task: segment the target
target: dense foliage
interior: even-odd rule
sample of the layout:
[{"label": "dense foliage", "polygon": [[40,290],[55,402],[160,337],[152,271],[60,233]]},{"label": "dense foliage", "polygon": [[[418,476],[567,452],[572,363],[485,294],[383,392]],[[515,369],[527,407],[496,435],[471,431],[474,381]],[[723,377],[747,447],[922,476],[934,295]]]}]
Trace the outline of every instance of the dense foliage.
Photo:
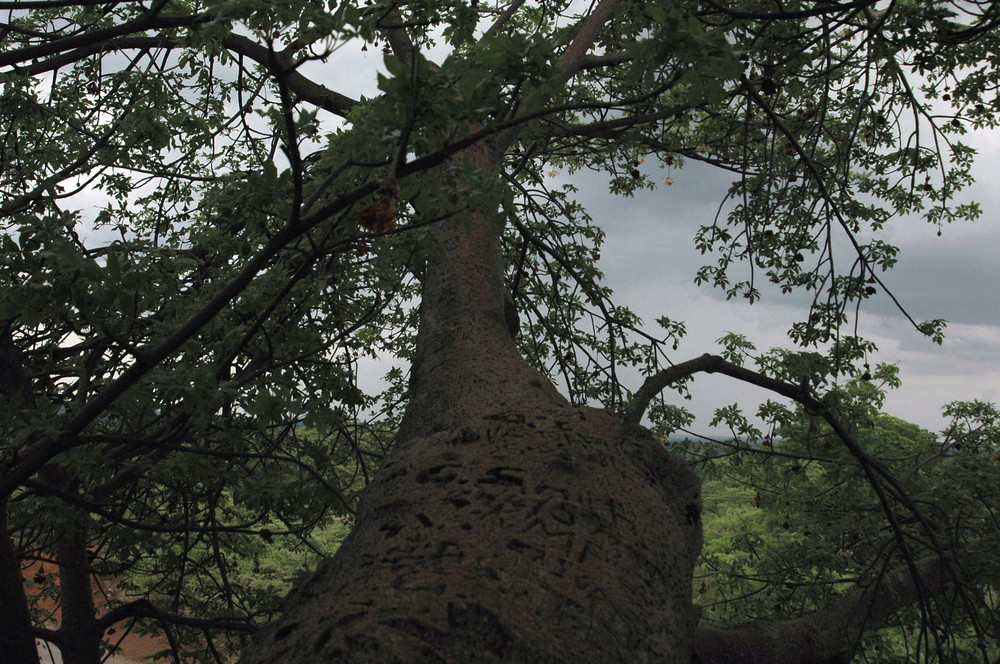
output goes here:
[{"label": "dense foliage", "polygon": [[[695,585],[696,599],[704,608],[704,619],[725,624],[750,619],[782,619],[815,611],[860,587],[870,587],[908,556],[917,559],[936,553],[915,519],[899,518],[905,542],[902,546],[885,518],[878,496],[826,422],[799,409],[785,412],[772,436],[709,442],[686,441],[683,446],[705,475],[706,545]],[[910,606],[866,634],[859,661],[910,663],[940,649],[948,652],[947,662],[977,661],[978,633],[989,625],[975,625],[975,620],[993,621],[998,609],[995,588],[1000,570],[996,563],[998,481],[997,410],[983,403],[954,403],[947,408],[954,420],[941,437],[879,411],[883,394],[872,382],[854,381],[839,394],[846,414],[850,412],[858,440],[876,461],[892,471],[907,494],[918,499],[939,543],[976,543],[964,559],[964,582],[943,598],[930,601],[950,608],[959,600],[980,603],[981,615],[953,615],[946,626],[926,620],[934,612]],[[987,647],[991,659],[1000,654],[994,641]],[[986,584],[987,592],[976,591],[978,584]],[[889,382],[895,372],[886,367]]]}]

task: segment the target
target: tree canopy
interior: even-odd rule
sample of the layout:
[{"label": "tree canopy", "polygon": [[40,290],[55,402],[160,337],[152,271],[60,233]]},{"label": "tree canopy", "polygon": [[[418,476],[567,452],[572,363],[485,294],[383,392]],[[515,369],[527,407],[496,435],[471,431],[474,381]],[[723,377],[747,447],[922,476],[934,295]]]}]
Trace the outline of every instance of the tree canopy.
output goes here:
[{"label": "tree canopy", "polygon": [[[961,198],[975,154],[961,139],[971,128],[993,128],[1000,111],[1000,14],[994,1],[567,1],[260,2],[251,0],[0,1],[0,113],[4,129],[0,152],[0,589],[0,652],[30,663],[37,637],[59,646],[66,664],[93,663],[122,625],[166,629],[183,658],[221,658],[270,624],[246,661],[286,661],[307,638],[317,657],[423,658],[545,661],[541,611],[577,606],[561,637],[573,644],[591,608],[609,631],[594,638],[593,657],[655,656],[662,661],[725,661],[750,646],[760,662],[880,660],[876,647],[908,661],[996,661],[995,571],[981,556],[996,537],[996,410],[984,403],[952,404],[953,427],[938,438],[887,418],[872,407],[895,379],[891,368],[875,366],[856,315],[869,299],[894,297],[882,280],[898,255],[881,231],[903,215],[919,215],[940,228],[981,212]],[[696,281],[753,304],[767,285],[810,296],[783,349],[757,350],[735,331],[721,340],[719,354],[689,359],[676,352],[686,327],[666,310],[651,326],[616,302],[598,267],[606,220],[591,217],[549,171],[606,173],[612,196],[665,185],[652,167],[701,162],[733,174],[728,196],[687,246],[663,249],[704,255]],[[756,534],[721,532],[742,543],[724,556],[709,544],[702,564],[734,573],[725,589],[691,582],[701,540],[701,496],[685,462],[720,454],[697,446],[667,451],[639,426],[665,436],[692,422],[682,405],[687,385],[704,371],[767,388],[785,400],[762,405],[757,426],[737,407],[719,410],[715,423],[733,430],[732,456],[709,464],[764,507],[791,503],[821,546],[776,532],[774,558],[747,563]],[[279,610],[280,588],[244,582],[277,541],[298,555],[331,553],[331,524],[357,526],[340,553]],[[534,515],[517,491],[561,491],[570,537],[562,554],[510,525]],[[45,621],[23,591],[20,568],[54,558],[60,580],[33,579],[62,603],[59,627]],[[350,580],[367,567],[380,587],[416,588],[397,604],[350,612],[370,588],[330,589],[335,577]],[[444,522],[430,555],[395,550],[388,537]],[[344,610],[340,631],[290,617],[319,598]],[[488,603],[495,589],[529,582],[544,575],[520,613]],[[135,594],[97,614],[91,585],[112,575]],[[557,585],[552,561],[571,550],[585,568],[574,589]],[[361,388],[358,366],[367,357],[393,364],[375,393]],[[915,333],[941,343],[945,321],[911,319]],[[674,514],[620,536],[624,516]],[[724,607],[712,615],[690,607],[691,590]],[[585,522],[608,538],[578,551]],[[779,595],[766,603],[730,601],[765,588]],[[575,446],[614,440],[600,459]],[[440,515],[471,504],[477,523]],[[649,548],[648,570],[620,563]],[[418,589],[436,573],[444,600]],[[622,593],[650,574],[650,595]],[[458,495],[445,485],[467,481],[481,493]],[[851,612],[842,634],[819,629]]]}]

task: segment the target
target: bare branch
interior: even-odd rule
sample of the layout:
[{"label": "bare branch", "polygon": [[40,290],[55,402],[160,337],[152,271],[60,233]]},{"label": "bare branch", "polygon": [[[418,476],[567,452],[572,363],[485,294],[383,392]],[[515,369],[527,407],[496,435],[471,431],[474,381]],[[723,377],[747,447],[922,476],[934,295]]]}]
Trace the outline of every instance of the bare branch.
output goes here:
[{"label": "bare branch", "polygon": [[18,63],[44,58],[57,54],[95,46],[134,33],[155,29],[168,29],[193,26],[212,19],[211,14],[203,13],[195,15],[163,17],[144,15],[134,20],[100,30],[78,34],[44,43],[0,53],[0,67],[8,66],[16,68]]},{"label": "bare branch", "polygon": [[104,630],[122,620],[129,618],[151,618],[163,623],[203,629],[217,629],[250,633],[254,632],[258,628],[249,621],[238,616],[200,619],[164,611],[148,600],[143,599],[117,607],[95,620],[93,624],[95,630]]},{"label": "bare branch", "polygon": [[708,5],[720,12],[733,18],[756,20],[780,20],[785,19],[808,18],[833,14],[838,14],[849,11],[873,7],[878,0],[854,0],[847,2],[818,3],[814,8],[794,11],[779,9],[773,12],[740,10],[726,7],[716,0],[706,0]]},{"label": "bare branch", "polygon": [[405,28],[405,23],[397,5],[393,5],[386,12],[379,24],[386,32],[386,39],[392,51],[403,63],[411,64],[417,49]]},{"label": "bare branch", "polygon": [[489,38],[497,35],[510,20],[521,6],[524,4],[525,0],[515,0],[510,5],[496,20],[484,34],[482,38]]},{"label": "bare branch", "polygon": [[635,394],[624,416],[626,422],[635,425],[639,424],[650,402],[654,396],[671,384],[696,373],[713,373],[718,372],[758,386],[794,400],[815,411],[823,410],[824,406],[809,394],[806,389],[761,374],[728,362],[718,355],[705,354],[699,357],[689,360],[660,371],[649,377]]}]

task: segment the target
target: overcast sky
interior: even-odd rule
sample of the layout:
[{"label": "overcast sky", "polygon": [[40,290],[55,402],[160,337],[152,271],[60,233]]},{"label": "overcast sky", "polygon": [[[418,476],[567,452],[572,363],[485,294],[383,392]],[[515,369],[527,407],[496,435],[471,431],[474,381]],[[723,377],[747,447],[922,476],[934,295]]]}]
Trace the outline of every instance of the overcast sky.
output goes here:
[{"label": "overcast sky", "polygon": [[[899,218],[890,225],[884,237],[902,248],[898,264],[885,277],[885,281],[916,321],[937,318],[949,320],[944,346],[938,346],[916,331],[883,293],[864,304],[858,333],[876,342],[880,351],[872,360],[899,365],[904,385],[889,396],[887,411],[936,431],[944,425],[940,408],[950,401],[978,399],[1000,402],[1000,272],[994,254],[1000,243],[1000,196],[992,183],[995,165],[1000,159],[1000,136],[983,132],[969,139],[980,151],[976,172],[977,184],[968,191],[968,197],[981,203],[984,215],[977,221],[947,225],[939,238],[936,228],[917,218]],[[800,296],[767,295],[752,306],[743,301],[726,301],[723,291],[693,284],[695,270],[707,260],[693,249],[693,236],[700,224],[711,223],[731,177],[698,164],[671,172],[675,184],[625,199],[610,196],[599,180],[592,175],[579,180],[581,200],[609,234],[600,265],[620,299],[648,322],[662,315],[687,321],[688,333],[675,358],[681,360],[718,349],[715,341],[729,330],[743,333],[760,348],[789,345],[787,331],[792,321],[801,319],[807,302]],[[698,377],[691,407],[704,423],[715,407],[739,401],[757,401],[764,393],[756,388],[739,386],[724,377]]]}]

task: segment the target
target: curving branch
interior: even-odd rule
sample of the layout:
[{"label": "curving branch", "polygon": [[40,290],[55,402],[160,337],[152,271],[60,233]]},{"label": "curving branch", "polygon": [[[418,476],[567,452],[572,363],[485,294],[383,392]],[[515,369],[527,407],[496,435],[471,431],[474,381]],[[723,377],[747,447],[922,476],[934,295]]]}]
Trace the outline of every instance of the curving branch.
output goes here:
[{"label": "curving branch", "polygon": [[[307,102],[340,117],[345,117],[358,104],[357,100],[330,89],[301,74],[284,53],[275,53],[266,47],[242,35],[230,34],[221,41],[227,49],[261,65],[274,69],[276,59],[281,66],[282,82],[285,87],[296,95],[299,100]],[[21,67],[15,67],[15,71],[21,75],[32,76],[56,70],[96,54],[116,51],[157,48],[162,49],[186,48],[182,44],[166,36],[120,36],[101,40],[89,40],[61,51],[53,50],[51,56]],[[24,60],[18,54],[38,47],[30,47],[11,52],[8,58],[14,62],[4,62],[4,56],[0,55],[0,66]]]},{"label": "curving branch", "polygon": [[212,20],[213,16],[208,13],[179,16],[158,16],[147,13],[133,20],[106,28],[78,34],[35,45],[0,53],[0,67],[9,66],[21,73],[22,69],[16,67],[19,63],[36,60],[79,49],[98,47],[103,43],[123,37],[127,35],[157,29],[170,29],[194,26]]},{"label": "curving branch", "polygon": [[798,10],[791,10],[780,8],[781,3],[774,3],[779,6],[773,12],[763,11],[751,11],[735,9],[722,4],[717,0],[706,0],[707,4],[719,13],[735,19],[763,20],[767,21],[776,20],[811,18],[868,8],[874,6],[878,0],[854,0],[847,2],[817,3],[817,6],[808,9]]},{"label": "curving branch", "polygon": [[629,424],[638,425],[653,397],[670,384],[699,372],[710,373],[720,373],[763,388],[793,400],[800,404],[809,412],[823,418],[859,463],[869,480],[875,492],[904,552],[909,548],[902,533],[898,519],[889,504],[885,489],[889,489],[893,498],[909,510],[924,527],[936,552],[943,553],[945,549],[936,539],[937,524],[926,517],[889,470],[866,452],[853,434],[827,405],[812,395],[806,383],[797,385],[773,378],[727,361],[720,356],[705,354],[697,358],[670,367],[650,376],[638,390],[624,413],[623,418]]},{"label": "curving branch", "polygon": [[[699,664],[728,664],[734,662],[756,662],[762,664],[793,662],[800,664],[846,664],[853,659],[862,634],[898,610],[923,599],[927,594],[937,595],[945,591],[953,580],[951,572],[957,562],[947,556],[934,554],[915,562],[918,578],[914,577],[910,565],[903,564],[887,572],[879,582],[845,595],[827,607],[797,619],[785,621],[755,621],[725,629],[701,624],[696,631],[695,646]],[[974,551],[983,547],[980,541],[967,546],[964,551]]]},{"label": "curving branch", "polygon": [[163,610],[150,601],[143,599],[114,608],[93,622],[95,629],[104,630],[116,623],[127,618],[150,618],[166,624],[205,629],[217,629],[250,633],[259,628],[246,619],[237,616],[200,619],[173,613]]},{"label": "curving branch", "polygon": [[624,415],[625,422],[634,425],[639,424],[652,398],[671,384],[697,373],[721,373],[748,383],[753,384],[799,402],[808,409],[817,412],[825,410],[825,406],[813,397],[806,388],[781,381],[731,363],[717,355],[705,354],[697,358],[680,363],[660,371],[646,379],[643,385],[637,390]]},{"label": "curving branch", "polygon": [[[906,604],[916,601],[927,607],[931,596],[939,592],[947,580],[955,585],[958,597],[972,616],[976,615],[972,600],[962,587],[965,581],[961,570],[949,556],[950,548],[941,543],[937,534],[939,526],[926,516],[889,470],[865,451],[853,434],[828,406],[811,394],[807,384],[794,385],[731,363],[719,356],[706,354],[699,357],[665,369],[648,378],[638,391],[623,416],[627,423],[638,424],[653,396],[670,384],[699,372],[720,373],[769,390],[798,402],[810,412],[823,418],[856,460],[876,495],[904,559],[904,564],[889,575],[889,586],[905,586],[907,592],[897,589],[884,596],[877,593],[870,598],[858,597],[855,602],[869,602],[871,611],[880,610],[875,615],[885,615],[904,605],[892,599],[897,595],[907,598]],[[902,531],[902,520],[890,502],[890,496],[911,513],[915,521],[920,523],[935,554],[930,558],[915,560],[912,551],[912,544]],[[805,634],[810,634],[826,623],[820,621],[817,625],[807,624]],[[850,661],[833,658],[807,661],[838,663]],[[901,571],[905,568],[908,576],[904,578]],[[891,606],[891,610],[878,607]]]}]

